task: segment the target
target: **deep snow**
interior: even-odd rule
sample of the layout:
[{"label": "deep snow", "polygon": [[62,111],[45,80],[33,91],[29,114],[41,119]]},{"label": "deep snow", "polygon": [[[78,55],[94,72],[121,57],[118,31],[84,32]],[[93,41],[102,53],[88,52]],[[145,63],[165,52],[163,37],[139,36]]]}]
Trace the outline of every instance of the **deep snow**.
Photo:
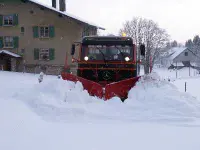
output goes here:
[{"label": "deep snow", "polygon": [[186,93],[180,93],[176,87],[172,84],[166,81],[161,80],[159,76],[155,73],[152,73],[151,75],[141,79],[141,81],[137,83],[137,86],[132,89],[129,94],[129,98],[124,102],[126,103],[121,103],[120,99],[115,97],[110,100],[106,102],[102,100],[95,97],[91,97],[82,87],[81,83],[74,84],[73,82],[64,81],[55,77],[45,76],[43,82],[39,84],[34,76],[35,80],[33,85],[29,86],[24,86],[20,88],[17,87],[15,91],[12,95],[17,100],[23,101],[28,107],[45,120],[51,121],[64,122],[78,122],[82,121],[87,122],[99,122],[103,120],[111,121],[135,121],[150,122],[148,121],[171,123],[187,122],[191,122],[196,121],[196,118],[200,118],[200,103],[193,97]]},{"label": "deep snow", "polygon": [[174,80],[186,78],[196,77],[200,77],[200,75],[198,71],[195,69],[186,67],[184,68],[183,68],[179,70],[176,71],[176,70],[171,69],[169,70],[165,68],[158,68],[155,70],[161,78],[162,79],[171,79],[172,81]]},{"label": "deep snow", "polygon": [[[169,70],[165,68],[160,68],[155,70],[161,77],[163,80],[167,80],[170,79],[170,82],[177,87],[179,91],[184,92],[185,92],[185,82],[186,84],[186,93],[188,93],[200,100],[200,94],[198,86],[200,83],[200,75],[198,70],[189,68],[184,68],[177,71],[177,79],[176,76],[176,70]],[[189,72],[190,70],[190,74]]]},{"label": "deep snow", "polygon": [[200,150],[199,136],[200,138],[200,108],[199,101],[188,93],[182,93],[171,83],[160,78],[157,73],[152,73],[151,75],[144,78],[130,91],[129,96],[125,103],[121,103],[118,98],[114,98],[106,102],[95,97],[90,97],[87,92],[83,90],[80,83],[76,84],[59,79],[55,76],[44,76],[44,81],[39,84],[37,79],[39,75],[18,73],[0,72],[0,81],[1,85],[0,94],[0,119],[2,123],[0,125],[0,149],[9,150],[36,150],[42,150],[46,149],[53,150],[57,149],[61,150],[68,149],[72,150],[87,149],[92,150],[109,149],[118,149],[161,150],[191,150]]}]

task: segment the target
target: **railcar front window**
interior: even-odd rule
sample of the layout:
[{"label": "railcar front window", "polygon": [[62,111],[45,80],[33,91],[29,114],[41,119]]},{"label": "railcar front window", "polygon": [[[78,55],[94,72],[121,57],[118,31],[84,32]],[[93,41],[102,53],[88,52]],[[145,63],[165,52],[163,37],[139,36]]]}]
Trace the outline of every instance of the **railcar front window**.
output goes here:
[{"label": "railcar front window", "polygon": [[115,46],[106,46],[102,45],[98,46],[94,45],[90,45],[83,48],[83,50],[84,56],[82,57],[88,56],[89,60],[105,60],[103,59],[108,60],[124,60],[124,57],[128,56],[131,60],[133,57],[133,51],[131,46],[123,46],[119,45]]}]

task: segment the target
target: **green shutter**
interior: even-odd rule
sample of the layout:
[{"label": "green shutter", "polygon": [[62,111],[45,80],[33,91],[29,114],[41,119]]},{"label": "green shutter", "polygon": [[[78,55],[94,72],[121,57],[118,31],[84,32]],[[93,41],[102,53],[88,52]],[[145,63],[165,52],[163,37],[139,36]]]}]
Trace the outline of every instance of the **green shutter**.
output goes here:
[{"label": "green shutter", "polygon": [[14,48],[18,48],[19,46],[19,37],[15,36],[17,37],[13,37],[14,44]]},{"label": "green shutter", "polygon": [[39,60],[39,50],[40,49],[36,48],[34,50],[34,60]]},{"label": "green shutter", "polygon": [[55,27],[53,26],[49,26],[49,37],[52,38],[55,36]]},{"label": "green shutter", "polygon": [[18,24],[18,14],[13,14],[13,25],[17,26]]},{"label": "green shutter", "polygon": [[0,37],[0,48],[3,48],[3,37]]},{"label": "green shutter", "polygon": [[51,48],[49,50],[49,58],[50,60],[54,60],[55,58],[55,49]]},{"label": "green shutter", "polygon": [[4,25],[3,24],[3,17],[4,16],[0,15],[0,26]]},{"label": "green shutter", "polygon": [[34,38],[38,38],[39,36],[39,30],[38,26],[34,26],[33,29],[33,36]]}]

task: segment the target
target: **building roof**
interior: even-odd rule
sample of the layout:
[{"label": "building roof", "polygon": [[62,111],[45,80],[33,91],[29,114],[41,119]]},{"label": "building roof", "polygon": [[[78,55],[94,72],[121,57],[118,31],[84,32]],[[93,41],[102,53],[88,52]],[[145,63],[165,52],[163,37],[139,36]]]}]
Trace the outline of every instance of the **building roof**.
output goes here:
[{"label": "building roof", "polygon": [[165,53],[164,56],[167,58],[172,60],[182,53],[184,51],[189,48],[185,47],[175,47],[173,48],[172,48]]},{"label": "building roof", "polygon": [[5,54],[9,55],[13,57],[20,58],[22,56],[19,55],[6,50],[0,50],[0,54]]},{"label": "building roof", "polygon": [[97,27],[95,28],[105,30],[105,28],[98,26],[97,25],[84,20],[71,14],[64,12],[60,11],[57,9],[53,7],[48,6],[35,0],[28,0],[28,1],[40,6],[44,7],[57,13],[63,15],[79,22],[90,26]]}]

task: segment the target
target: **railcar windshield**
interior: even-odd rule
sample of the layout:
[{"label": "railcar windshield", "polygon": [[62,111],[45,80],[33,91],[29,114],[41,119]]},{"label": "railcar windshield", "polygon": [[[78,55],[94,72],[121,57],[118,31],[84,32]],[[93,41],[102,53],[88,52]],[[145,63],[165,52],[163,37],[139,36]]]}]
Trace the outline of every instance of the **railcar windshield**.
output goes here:
[{"label": "railcar windshield", "polygon": [[90,61],[95,60],[124,60],[127,56],[131,61],[133,58],[133,47],[128,45],[127,46],[115,45],[110,46],[104,45],[87,45],[82,47],[82,59],[84,59],[84,57],[88,57],[89,62]]}]

